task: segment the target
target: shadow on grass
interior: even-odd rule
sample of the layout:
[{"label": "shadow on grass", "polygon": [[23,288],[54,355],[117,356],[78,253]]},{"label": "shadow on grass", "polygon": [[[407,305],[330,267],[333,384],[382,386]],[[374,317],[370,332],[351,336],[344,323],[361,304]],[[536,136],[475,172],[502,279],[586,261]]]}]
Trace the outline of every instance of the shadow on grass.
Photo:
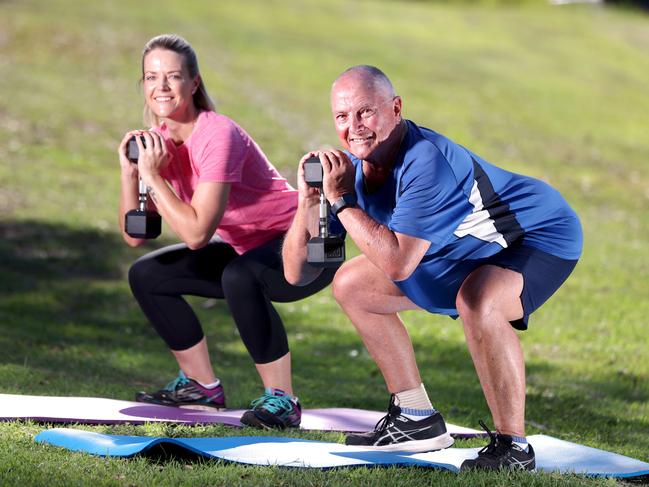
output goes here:
[{"label": "shadow on grass", "polygon": [[122,274],[128,258],[125,244],[113,233],[84,229],[74,229],[64,225],[28,220],[24,221],[8,221],[0,222],[0,261],[2,265],[2,274],[0,278],[0,292],[14,292],[32,289],[42,286],[43,280],[55,279],[59,281],[86,277],[94,279],[119,278]]},{"label": "shadow on grass", "polygon": [[[143,249],[130,249],[117,233],[75,228],[69,226],[38,221],[2,221],[0,225],[0,348],[4,351],[0,364],[13,364],[14,377],[7,377],[1,386],[4,392],[18,392],[57,395],[56,387],[64,387],[63,393],[75,395],[75,382],[81,393],[112,386],[119,391],[120,383],[131,398],[134,384],[151,383],[155,374],[155,365],[148,360],[150,350],[159,353],[158,363],[170,360],[166,348],[146,321],[130,292],[126,278],[127,267],[140,255],[163,245],[165,241],[154,241]],[[225,307],[216,307],[212,313],[220,321],[230,322]],[[24,382],[36,380],[36,384]]]},{"label": "shadow on grass", "polygon": [[161,442],[146,450],[141,454],[150,461],[156,464],[166,464],[169,462],[173,461],[184,464],[206,463],[214,459],[212,459],[206,456],[170,442]]},{"label": "shadow on grass", "polygon": [[[5,377],[0,392],[60,395],[89,395],[129,399],[136,387],[161,386],[175,366],[165,347],[143,317],[128,288],[125,273],[131,262],[145,251],[129,249],[117,234],[30,221],[0,223],[0,347],[3,351],[0,367]],[[334,332],[325,324],[318,324],[317,309],[284,316],[289,331],[293,357],[294,383],[305,407],[351,407],[386,410],[388,397],[382,377],[352,328]],[[647,425],[638,420],[624,418],[624,407],[649,400],[645,378],[631,375],[621,377],[614,372],[592,378],[584,378],[546,363],[528,365],[528,375],[542,376],[547,383],[561,376],[552,395],[536,391],[528,395],[527,417],[533,430],[557,436],[572,432],[578,437],[604,437],[609,445],[627,444]],[[438,338],[432,327],[430,334],[414,343],[422,376],[432,400],[452,422],[475,427],[479,419],[489,420],[489,414],[469,355],[464,344]],[[219,302],[208,309],[198,309],[216,362],[229,394],[231,407],[242,407],[260,392],[260,384],[252,363],[242,346],[226,305]],[[308,323],[308,338],[296,339],[299,323]],[[330,302],[321,309],[337,309]]]}]

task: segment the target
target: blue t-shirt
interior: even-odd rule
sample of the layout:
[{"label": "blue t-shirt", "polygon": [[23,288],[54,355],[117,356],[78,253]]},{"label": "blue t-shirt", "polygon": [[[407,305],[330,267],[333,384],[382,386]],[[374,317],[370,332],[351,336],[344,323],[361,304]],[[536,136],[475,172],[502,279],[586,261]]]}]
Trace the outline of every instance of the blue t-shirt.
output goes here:
[{"label": "blue t-shirt", "polygon": [[[430,241],[430,246],[419,266],[438,265],[440,260],[452,267],[454,261],[476,260],[492,256],[515,242],[530,246],[564,259],[575,260],[580,257],[582,246],[582,235],[578,217],[558,192],[546,183],[533,178],[512,173],[497,167],[440,134],[406,120],[408,129],[389,178],[378,191],[368,195],[364,190],[362,162],[348,153],[356,169],[355,187],[359,206],[374,219],[394,231]],[[397,284],[403,289],[408,289],[408,279]],[[433,271],[439,275],[439,266]]]}]

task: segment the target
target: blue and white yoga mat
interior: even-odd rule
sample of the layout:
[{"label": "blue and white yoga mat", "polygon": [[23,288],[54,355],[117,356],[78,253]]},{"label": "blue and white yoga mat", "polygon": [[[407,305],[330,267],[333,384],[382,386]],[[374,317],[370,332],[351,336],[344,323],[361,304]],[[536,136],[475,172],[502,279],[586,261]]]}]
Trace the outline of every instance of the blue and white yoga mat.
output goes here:
[{"label": "blue and white yoga mat", "polygon": [[[109,435],[73,429],[56,428],[44,431],[37,435],[35,441],[102,456],[132,456],[158,446],[170,445],[207,457],[245,464],[311,468],[351,467],[389,465],[412,465],[450,470],[457,473],[463,460],[476,457],[479,448],[450,448],[442,451],[423,453],[395,453],[366,450],[342,444],[289,438],[257,437],[193,438],[161,438]],[[536,451],[537,469],[550,472],[572,473],[603,477],[632,478],[649,476],[649,463],[613,453],[569,442],[543,435],[534,435],[527,438]]]}]

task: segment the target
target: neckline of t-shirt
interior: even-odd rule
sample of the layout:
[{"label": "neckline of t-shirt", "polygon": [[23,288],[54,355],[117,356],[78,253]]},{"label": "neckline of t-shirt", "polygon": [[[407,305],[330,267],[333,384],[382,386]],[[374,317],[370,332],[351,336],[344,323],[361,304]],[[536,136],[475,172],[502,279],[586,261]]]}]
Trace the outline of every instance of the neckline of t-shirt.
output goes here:
[{"label": "neckline of t-shirt", "polygon": [[[405,154],[407,150],[406,147],[410,145],[410,135],[412,131],[410,125],[416,125],[412,121],[405,119],[406,125],[406,130],[403,136],[398,150],[394,160],[395,161],[390,171],[395,173],[397,169],[402,166],[405,158]],[[382,184],[377,190],[370,192],[368,189],[363,171],[363,161],[349,152],[350,155],[359,162],[357,166],[360,167],[360,176],[359,185],[364,195],[372,196],[382,193],[387,181]]]},{"label": "neckline of t-shirt", "polygon": [[[209,110],[200,110],[196,118],[193,129],[188,138],[181,143],[177,144],[171,139],[170,139],[176,149],[182,146],[187,144],[197,132],[202,125],[202,120],[204,116]],[[163,129],[168,135],[168,127],[166,126],[166,122],[163,122],[163,126],[159,128]]]}]

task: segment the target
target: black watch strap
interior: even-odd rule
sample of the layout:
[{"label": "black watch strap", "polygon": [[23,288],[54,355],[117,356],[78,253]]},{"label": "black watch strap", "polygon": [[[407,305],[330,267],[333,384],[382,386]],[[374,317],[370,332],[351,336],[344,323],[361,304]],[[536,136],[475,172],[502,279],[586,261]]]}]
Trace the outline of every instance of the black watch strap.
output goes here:
[{"label": "black watch strap", "polygon": [[351,193],[345,193],[332,204],[331,208],[331,212],[336,215],[343,209],[347,207],[355,207],[357,202],[356,194]]}]

